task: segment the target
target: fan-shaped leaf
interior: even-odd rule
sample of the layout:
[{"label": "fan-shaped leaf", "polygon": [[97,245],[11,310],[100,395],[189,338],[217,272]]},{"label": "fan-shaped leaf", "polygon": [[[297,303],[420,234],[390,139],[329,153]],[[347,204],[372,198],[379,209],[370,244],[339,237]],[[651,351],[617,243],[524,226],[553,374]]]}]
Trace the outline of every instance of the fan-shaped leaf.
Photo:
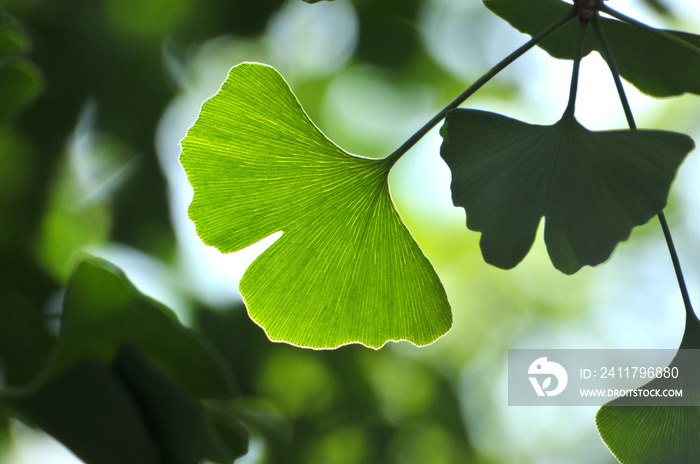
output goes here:
[{"label": "fan-shaped leaf", "polygon": [[438,277],[397,214],[389,193],[387,178],[390,165],[384,161],[356,157],[345,152],[324,136],[308,117],[282,77],[271,67],[257,64],[243,64],[233,68],[221,91],[204,105],[199,118],[183,142],[182,163],[195,192],[189,213],[202,240],[225,253],[237,251],[279,231],[284,233],[246,272],[239,287],[252,319],[264,328],[271,339],[309,347],[328,348],[355,342],[378,348],[389,340],[405,339],[419,345],[429,344],[451,328],[451,312]]},{"label": "fan-shaped leaf", "polygon": [[[596,413],[596,423],[601,437],[611,451],[622,464],[693,463],[700,462],[700,373],[696,362],[699,358],[700,340],[700,324],[695,317],[689,317],[686,322],[686,328],[679,352],[668,367],[679,367],[680,381],[673,384],[673,388],[682,390],[684,396],[690,396],[698,406],[668,406],[667,397],[649,397],[649,406],[628,406],[629,397],[621,397],[606,404]],[[653,380],[640,388],[665,390],[669,383],[666,379],[661,378]]]},{"label": "fan-shaped leaf", "polygon": [[[612,19],[600,18],[600,24],[605,33],[621,75],[645,93],[659,97],[677,95],[687,92],[700,94],[700,56],[652,32]],[[484,0],[484,5],[521,32],[531,35],[536,35],[563,15],[573,5],[557,0]],[[573,20],[538,45],[556,58],[573,59],[576,31],[576,24]],[[700,48],[700,36],[676,31],[664,31],[696,47]],[[584,56],[594,50],[602,50],[595,34],[588,34],[584,48]]]},{"label": "fan-shaped leaf", "polygon": [[444,141],[440,153],[452,171],[452,193],[454,205],[466,208],[468,229],[482,232],[481,247],[485,261],[502,268],[512,268],[524,258],[532,245],[541,217],[545,217],[545,242],[554,267],[569,275],[585,265],[596,265],[606,260],[619,242],[627,239],[633,227],[643,224],[662,210],[666,203],[670,185],[681,162],[694,145],[687,135],[660,131],[617,131],[593,132],[584,128],[572,117],[566,117],[551,126],[531,125],[493,113],[473,110],[457,109],[449,113],[441,131]]}]

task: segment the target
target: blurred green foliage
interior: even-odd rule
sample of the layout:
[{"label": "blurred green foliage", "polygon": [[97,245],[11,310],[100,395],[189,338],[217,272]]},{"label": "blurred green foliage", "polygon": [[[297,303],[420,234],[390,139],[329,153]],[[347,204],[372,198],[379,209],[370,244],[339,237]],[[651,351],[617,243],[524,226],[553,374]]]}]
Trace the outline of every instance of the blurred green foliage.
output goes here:
[{"label": "blurred green foliage", "polygon": [[430,455],[438,462],[452,463],[477,462],[460,409],[458,395],[452,382],[428,363],[417,359],[406,358],[390,350],[374,352],[353,344],[333,350],[310,351],[283,344],[271,344],[262,330],[251,322],[242,308],[223,313],[203,308],[197,312],[197,325],[226,358],[240,382],[242,402],[233,406],[240,419],[250,427],[254,436],[264,437],[263,463],[312,463],[425,462],[422,456]]},{"label": "blurred green foliage", "polygon": [[[180,325],[170,311],[142,295],[109,263],[95,259],[85,259],[78,265],[69,282],[62,311],[60,336],[56,340],[47,333],[39,316],[23,307],[12,307],[0,313],[0,356],[6,364],[6,386],[0,393],[0,404],[15,415],[53,435],[87,463],[109,463],[130,462],[149,464],[159,462],[195,464],[205,457],[220,462],[228,462],[247,451],[247,435],[233,419],[216,419],[196,400],[209,398],[230,399],[234,394],[232,376],[216,352],[195,332]],[[232,445],[226,443],[214,425],[215,421],[228,431],[223,437],[235,437]]]},{"label": "blurred green foliage", "polygon": [[[168,337],[167,332],[128,324],[131,316],[114,325],[122,329],[104,352],[98,343],[110,330],[86,322],[79,339],[93,341],[73,348],[75,357],[23,407],[0,405],[0,459],[3,463],[15,429],[8,416],[41,426],[77,450],[87,423],[96,426],[84,437],[89,442],[98,435],[131,441],[148,456],[155,446],[186,445],[171,413],[197,426],[184,432],[198,450],[195,457],[175,453],[189,460],[226,458],[217,445],[224,441],[235,456],[250,448],[249,463],[492,463],[511,452],[511,429],[489,436],[489,431],[501,426],[489,392],[467,389],[472,404],[464,404],[464,385],[495,385],[500,353],[530,330],[552,330],[560,320],[575,325],[583,321],[590,273],[568,281],[550,272],[548,263],[534,257],[510,275],[482,265],[475,239],[463,230],[440,222],[419,225],[410,214],[404,215],[411,229],[437,267],[456,308],[456,329],[438,345],[419,353],[400,344],[377,352],[350,345],[334,351],[310,351],[271,342],[238,303],[211,308],[188,286],[177,280],[167,290],[181,297],[191,312],[181,315],[213,351],[219,368],[234,375],[236,387],[227,398],[202,400],[186,386],[205,377],[191,361],[180,373],[142,345]],[[209,69],[191,69],[204,52],[226,41],[236,52],[220,54],[227,68],[243,60],[270,59],[270,25],[285,5],[299,4],[306,8],[338,5],[345,0],[309,5],[297,0],[173,0],[101,0],[0,0],[0,335],[0,391],[34,383],[68,328],[57,329],[70,276],[83,251],[115,244],[142,252],[172,272],[184,260],[172,222],[168,184],[157,156],[157,137],[163,114],[174,99],[188,93],[195,77],[206,80]],[[354,85],[377,84],[364,98],[386,97],[386,87],[400,87],[400,110],[389,116],[403,116],[416,108],[417,120],[389,120],[384,112],[366,115],[386,138],[353,126],[343,128],[343,145],[383,156],[423,118],[454,96],[471,76],[454,76],[424,46],[422,15],[435,1],[357,0],[352,3],[359,34],[348,59],[329,71],[293,76],[295,89],[312,117],[331,132],[348,119],[334,95]],[[186,328],[164,307],[137,293],[115,269],[103,262],[89,271],[98,290],[112,286],[113,292],[90,296],[85,315],[125,295],[124,315],[135,308],[166,315],[178,332]],[[484,95],[499,103],[515,96],[521,83],[505,83],[484,90]],[[106,441],[94,442],[83,451],[96,459],[123,459]],[[362,76],[344,87],[339,76],[345,72]],[[489,413],[469,422],[467,412],[479,409]],[[111,413],[125,419],[113,430]],[[141,338],[123,346],[119,343],[140,332]],[[144,414],[163,426],[144,425]],[[136,397],[142,398],[152,409],[139,407]],[[498,449],[486,454],[489,439]],[[110,409],[104,407],[106,397],[114,400]]]},{"label": "blurred green foliage", "polygon": [[[31,385],[45,385],[32,397],[10,401],[12,414],[53,434],[89,462],[130,459],[116,450],[130,439],[133,453],[147,449],[154,434],[170,441],[164,448],[186,444],[176,430],[156,432],[152,418],[144,431],[137,416],[159,417],[162,424],[174,423],[172,415],[197,417],[200,402],[190,403],[189,410],[173,409],[183,389],[164,377],[169,363],[136,341],[136,351],[119,346],[131,340],[139,327],[155,341],[165,338],[163,331],[144,325],[142,304],[123,296],[107,265],[100,263],[69,278],[83,251],[113,242],[132,247],[168,264],[177,261],[175,237],[170,222],[166,183],[156,156],[156,130],[166,107],[179,90],[178,76],[170,64],[184,66],[197,46],[223,35],[258,39],[284,1],[118,1],[0,2],[0,305],[2,381],[7,393]],[[408,381],[419,387],[421,394],[414,397],[409,383],[392,385],[401,375],[376,379],[376,372],[401,356],[386,351],[381,366],[364,348],[348,347],[336,352],[310,352],[271,343],[238,306],[220,313],[195,304],[194,324],[225,356],[241,387],[236,400],[207,401],[208,420],[201,444],[215,431],[229,444],[241,439],[234,425],[240,421],[264,447],[258,462],[413,462],[437,446],[444,450],[438,462],[469,462],[474,456],[459,409],[455,385],[419,362],[403,360]],[[384,66],[398,75],[420,48],[415,23],[420,1],[387,3],[357,2],[361,35],[356,60]],[[86,332],[64,318],[58,342],[53,328],[63,306],[87,309],[86,316],[110,301],[122,308],[101,326],[93,320]],[[201,365],[188,367],[181,355],[171,355],[182,371],[179,382],[201,381]],[[0,425],[1,444],[11,439],[5,407]],[[138,398],[155,409],[134,411],[129,398]],[[192,462],[198,458],[177,452],[167,462]],[[69,288],[64,305],[54,304],[66,284]],[[70,351],[79,357],[51,353],[77,343]],[[99,293],[76,302],[91,287]],[[56,362],[56,374],[49,376],[46,366]],[[115,343],[110,349],[99,348],[108,339]],[[204,452],[212,459],[222,460],[224,455]],[[77,290],[78,282],[98,279]],[[432,63],[432,73],[446,74]],[[249,444],[241,442],[238,454]]]}]

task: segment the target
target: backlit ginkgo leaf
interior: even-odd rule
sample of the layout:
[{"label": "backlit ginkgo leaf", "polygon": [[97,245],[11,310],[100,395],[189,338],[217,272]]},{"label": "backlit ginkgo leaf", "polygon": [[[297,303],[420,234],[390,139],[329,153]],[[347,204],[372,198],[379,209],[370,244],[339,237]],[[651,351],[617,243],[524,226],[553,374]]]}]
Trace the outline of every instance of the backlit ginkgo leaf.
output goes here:
[{"label": "backlit ginkgo leaf", "polygon": [[270,66],[246,63],[234,67],[218,94],[204,104],[199,118],[183,141],[181,162],[195,191],[189,213],[203,242],[229,254],[282,230],[282,236],[249,267],[239,286],[251,318],[264,328],[270,339],[313,348],[330,348],[355,342],[378,348],[390,340],[408,340],[417,345],[429,344],[451,328],[451,313],[443,287],[433,269],[403,223],[393,205],[388,186],[389,162],[352,156],[331,142],[309,119],[284,79]]}]

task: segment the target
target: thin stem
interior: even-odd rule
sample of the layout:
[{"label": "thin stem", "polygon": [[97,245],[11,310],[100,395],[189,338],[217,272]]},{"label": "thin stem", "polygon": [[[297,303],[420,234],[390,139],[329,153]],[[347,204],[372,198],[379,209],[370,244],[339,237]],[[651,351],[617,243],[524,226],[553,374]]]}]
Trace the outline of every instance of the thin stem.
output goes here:
[{"label": "thin stem", "polygon": [[[637,126],[635,121],[619,75],[615,61],[609,47],[602,28],[599,23],[598,16],[592,21],[601,45],[603,56],[613,76],[620,100],[624,109],[628,124],[631,130],[636,130]],[[659,211],[658,217],[671,258],[686,312],[686,317],[688,320],[693,319],[697,320],[697,316],[694,313],[677,252],[674,245],[670,229],[664,213]]]},{"label": "thin stem", "polygon": [[686,317],[698,319],[693,310],[691,302],[684,278],[678,255],[675,248],[671,233],[670,228],[663,212],[660,212],[658,216],[669,251],[678,283],[686,310]]},{"label": "thin stem", "polygon": [[427,123],[397,149],[383,160],[391,167],[421,139],[441,121],[444,119],[449,111],[459,106],[494,77],[501,71],[562,26],[570,20],[577,14],[573,7],[569,12],[530,40],[496,65],[481,77],[454,100],[445,107]]},{"label": "thin stem", "polygon": [[616,63],[612,54],[603,30],[600,24],[598,15],[592,21],[596,33],[602,48],[601,53],[611,72],[617,91],[621,103],[630,129],[636,130],[637,128],[628,100],[625,93]]},{"label": "thin stem", "polygon": [[603,4],[601,4],[599,10],[619,20],[647,31],[665,39],[683,48],[693,54],[700,57],[700,49],[692,44],[676,36],[665,30],[654,28],[627,16],[614,10]]},{"label": "thin stem", "polygon": [[573,118],[575,111],[575,105],[578,85],[579,77],[580,65],[582,58],[588,21],[579,21],[579,24],[577,36],[576,49],[574,55],[573,69],[568,103],[564,113],[564,118]]}]

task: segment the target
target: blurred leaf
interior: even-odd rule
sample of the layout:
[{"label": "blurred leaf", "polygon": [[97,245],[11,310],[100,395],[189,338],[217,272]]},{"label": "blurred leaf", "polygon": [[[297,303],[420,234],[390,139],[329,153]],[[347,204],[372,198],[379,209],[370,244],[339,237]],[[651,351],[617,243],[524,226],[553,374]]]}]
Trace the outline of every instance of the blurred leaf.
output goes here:
[{"label": "blurred leaf", "polygon": [[321,358],[310,352],[298,350],[271,353],[263,363],[260,369],[257,388],[258,396],[271,399],[288,416],[295,417],[317,415],[332,408],[338,387],[330,371]]},{"label": "blurred leaf", "polygon": [[[164,462],[171,464],[197,464],[203,458],[218,462],[229,462],[247,452],[247,447],[232,452],[221,439],[211,417],[201,404],[179,386],[153,368],[138,350],[128,344],[121,347],[115,360],[114,369],[129,389],[150,427],[150,431],[163,454]],[[236,443],[247,443],[247,434],[239,429],[231,431],[244,434],[236,439]]]},{"label": "blurred leaf", "polygon": [[[600,18],[600,23],[605,33],[612,53],[619,69],[620,75],[647,94],[661,97],[679,95],[685,92],[700,94],[700,57],[654,33],[613,19]],[[483,0],[485,6],[523,33],[535,35],[561,17],[573,5],[557,0]],[[556,58],[572,59],[575,47],[576,21],[570,22],[538,45]],[[700,36],[683,32],[660,30],[668,33],[695,46],[700,48]],[[595,34],[587,34],[584,50],[584,56],[594,50],[600,51],[601,47]]]},{"label": "blurred leaf", "polygon": [[421,44],[420,30],[416,25],[424,3],[419,0],[362,0],[355,3],[359,19],[359,36],[355,56],[376,66],[395,69],[407,64],[415,56]]},{"label": "blurred leaf", "polygon": [[42,0],[0,0],[0,8],[6,9],[10,11],[15,10],[22,12],[26,10],[31,10],[37,4]]},{"label": "blurred leaf", "polygon": [[[290,345],[270,343],[260,328],[249,319],[242,306],[226,311],[202,309],[198,314],[199,327],[227,358],[244,385],[243,391],[248,400],[240,410],[246,425],[264,442],[265,462],[273,463],[348,462],[385,463],[398,462],[396,454],[411,447],[398,437],[414,434],[414,428],[423,429],[426,422],[438,425],[453,437],[450,448],[437,452],[438,457],[458,449],[458,462],[476,462],[462,414],[456,382],[446,380],[441,369],[392,349],[383,349],[377,352],[355,345],[344,346],[336,350],[301,350]],[[415,381],[419,398],[410,397]]]},{"label": "blurred leaf", "polygon": [[[31,187],[34,180],[34,167],[37,162],[36,157],[31,148],[29,142],[20,135],[10,130],[3,130],[0,134],[0,205],[9,207],[18,204],[21,198]],[[3,222],[3,226],[8,226],[7,222]]]},{"label": "blurred leaf", "polygon": [[0,387],[4,384],[8,386],[21,386],[27,384],[35,378],[44,362],[55,341],[54,337],[48,334],[39,313],[18,299],[3,295],[2,302],[0,306]]},{"label": "blurred leaf", "polygon": [[[197,463],[204,457],[219,462],[229,461],[246,452],[247,434],[234,420],[208,412],[196,400],[204,398],[231,398],[233,390],[231,374],[221,357],[194,332],[182,326],[168,309],[139,293],[118,270],[103,260],[88,257],[76,268],[66,292],[60,336],[57,344],[41,330],[41,322],[25,308],[0,311],[0,356],[7,360],[9,385],[0,390],[0,401],[21,417],[56,437],[88,464],[135,463]],[[40,375],[35,375],[39,365],[43,365]]]},{"label": "blurred leaf", "polygon": [[[700,462],[700,407],[666,406],[663,396],[650,398],[648,406],[628,406],[629,397],[620,397],[606,404],[596,413],[596,424],[602,439],[616,458],[623,464],[691,463]],[[685,333],[678,353],[668,367],[679,366],[680,386],[684,396],[689,395],[700,405],[700,372],[697,365],[700,347],[700,321],[693,315],[686,319]],[[640,388],[663,389],[669,387],[667,379],[660,378],[653,380]],[[674,383],[673,388],[679,388],[679,384]]]},{"label": "blurred leaf", "polygon": [[181,325],[174,314],[161,304],[141,294],[116,267],[105,261],[95,258],[87,258],[79,264],[72,277],[65,295],[60,344],[52,371],[52,377],[81,362],[92,359],[109,365],[123,343],[128,343],[138,348],[152,364],[199,398],[228,398],[233,394],[233,382],[230,373],[214,350],[195,332]]},{"label": "blurred leaf", "polygon": [[402,429],[396,438],[392,447],[396,456],[393,461],[405,464],[422,464],[428,462],[432,464],[458,464],[479,461],[474,461],[468,457],[468,452],[458,438],[439,424],[429,420],[425,420]]},{"label": "blurred leaf", "polygon": [[214,430],[218,439],[227,447],[226,452],[236,458],[243,456],[249,452],[249,444],[250,438],[248,430],[239,422],[224,412],[220,412],[208,409],[207,414],[209,423]]},{"label": "blurred leaf", "polygon": [[263,330],[248,317],[244,305],[240,303],[225,311],[201,308],[195,313],[196,323],[196,328],[210,341],[226,360],[231,369],[236,375],[243,396],[254,396],[256,392],[256,380],[259,372],[270,350],[283,345],[272,344],[266,336]]},{"label": "blurred leaf", "polygon": [[136,155],[124,143],[109,135],[94,133],[92,105],[88,105],[55,172],[46,211],[42,219],[41,231],[36,244],[37,261],[57,280],[65,285],[74,267],[79,253],[88,248],[100,245],[109,240],[113,222],[112,197],[130,173]]},{"label": "blurred leaf", "polygon": [[482,233],[480,244],[484,260],[506,270],[518,264],[531,249],[541,217],[545,216],[545,240],[552,264],[563,273],[572,274],[585,265],[595,266],[606,260],[620,241],[626,240],[635,226],[643,224],[661,211],[666,203],[671,183],[682,160],[694,147],[693,141],[687,135],[658,131],[588,131],[570,115],[551,126],[531,125],[496,114],[474,110],[458,109],[449,113],[441,132],[444,139],[441,155],[452,171],[452,193],[454,205],[466,208],[468,228]]},{"label": "blurred leaf", "polygon": [[0,15],[0,56],[18,53],[25,53],[29,51],[31,47],[31,42],[27,36],[18,26],[14,19],[6,15]]},{"label": "blurred leaf", "polygon": [[369,455],[371,437],[369,435],[368,430],[355,426],[344,425],[339,427],[324,430],[317,441],[312,445],[307,462],[312,463],[341,464],[359,464],[372,462],[372,456]]},{"label": "blurred leaf", "polygon": [[[13,130],[6,128],[0,131],[0,225],[0,260],[9,252],[17,251],[17,245],[26,237],[34,233],[33,224],[24,213],[30,208],[31,204],[28,199],[32,194],[37,183],[36,167],[39,163],[36,155],[27,139]],[[8,279],[6,283],[0,282],[0,289],[5,285],[13,291],[19,291],[19,284]],[[14,278],[20,277],[15,273]]]},{"label": "blurred leaf", "polygon": [[673,16],[673,12],[668,6],[665,1],[657,0],[643,0],[644,4],[645,4],[654,11],[659,14]]},{"label": "blurred leaf", "polygon": [[138,39],[160,41],[175,30],[191,16],[195,6],[191,0],[106,0],[103,5],[111,26],[124,35]]},{"label": "blurred leaf", "polygon": [[322,1],[335,1],[333,0],[303,0],[304,2],[312,4],[321,2]]},{"label": "blurred leaf", "polygon": [[[399,357],[383,354],[365,360],[367,375],[373,386],[374,394],[380,402],[383,415],[387,417],[390,422],[397,423],[434,412],[433,400],[438,397],[438,380],[435,375],[419,363],[411,359],[404,359]],[[440,401],[447,401],[451,399],[449,394],[441,391]]]},{"label": "blurred leaf", "polygon": [[109,237],[111,221],[111,209],[109,204],[101,202],[86,203],[82,201],[85,197],[75,176],[66,173],[57,179],[50,194],[47,211],[42,219],[41,230],[37,243],[37,259],[48,272],[60,283],[65,283],[68,279],[81,251],[91,246],[96,246],[105,242]]},{"label": "blurred leaf", "polygon": [[118,377],[109,367],[94,361],[86,361],[63,372],[57,377],[29,396],[13,400],[12,406],[33,424],[41,428],[61,442],[87,464],[161,464],[160,452],[152,440],[148,427],[130,393]]},{"label": "blurred leaf", "polygon": [[388,188],[389,163],[350,155],[331,142],[310,120],[285,81],[272,67],[247,63],[234,67],[219,93],[204,104],[199,118],[183,142],[181,161],[196,192],[189,213],[203,242],[225,253],[237,251],[282,230],[284,234],[249,267],[239,286],[251,317],[264,328],[271,339],[308,347],[329,348],[355,342],[378,348],[390,340],[406,339],[420,346],[430,343],[451,328],[451,312],[442,286],[431,265],[409,233],[395,209]]},{"label": "blurred leaf", "polygon": [[[255,3],[240,1],[230,2],[229,6],[230,10],[223,10],[229,14],[225,19],[226,22],[224,31],[229,34],[231,30],[236,30],[236,34],[240,34],[252,37],[263,34],[270,19],[284,4],[286,0],[256,0]],[[220,2],[214,1],[213,5],[220,9]]]},{"label": "blurred leaf", "polygon": [[42,93],[44,86],[43,75],[37,66],[30,61],[25,59],[19,59],[0,64],[0,125],[8,123]]},{"label": "blurred leaf", "polygon": [[12,442],[12,435],[11,430],[10,419],[2,414],[2,406],[0,403],[0,456],[2,456],[7,452],[6,450],[11,446]]}]

